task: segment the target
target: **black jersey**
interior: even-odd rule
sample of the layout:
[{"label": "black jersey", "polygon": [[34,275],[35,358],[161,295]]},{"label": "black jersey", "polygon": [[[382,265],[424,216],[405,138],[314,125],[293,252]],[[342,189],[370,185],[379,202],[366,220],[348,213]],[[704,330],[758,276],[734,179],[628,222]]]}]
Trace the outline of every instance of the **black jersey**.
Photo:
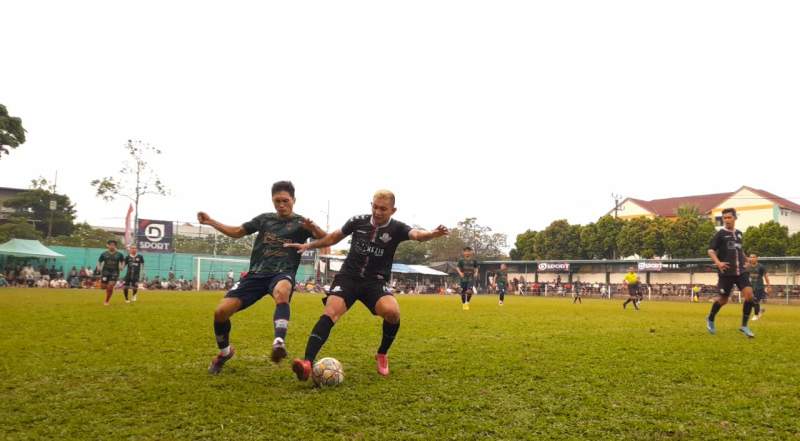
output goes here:
[{"label": "black jersey", "polygon": [[391,275],[391,270],[395,252],[400,243],[409,239],[410,226],[394,219],[381,226],[374,225],[370,215],[353,216],[341,229],[345,236],[352,234],[350,250],[341,270],[341,274],[363,278],[371,278],[388,281]]},{"label": "black jersey", "polygon": [[127,270],[126,278],[134,279],[138,280],[140,277],[141,269],[144,263],[143,257],[139,254],[135,255],[129,255],[125,257],[125,263]]},{"label": "black jersey", "polygon": [[728,263],[728,267],[724,272],[720,272],[721,275],[736,276],[743,274],[745,271],[745,258],[742,246],[742,235],[741,231],[737,230],[730,231],[724,228],[716,232],[711,242],[709,249],[714,250],[719,260]]}]

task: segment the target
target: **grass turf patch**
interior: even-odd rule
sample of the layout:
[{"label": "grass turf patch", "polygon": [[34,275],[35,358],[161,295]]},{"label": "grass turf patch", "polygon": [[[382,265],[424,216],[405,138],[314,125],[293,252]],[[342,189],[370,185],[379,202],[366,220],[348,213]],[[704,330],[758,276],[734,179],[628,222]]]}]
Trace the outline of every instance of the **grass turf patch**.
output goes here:
[{"label": "grass turf patch", "polygon": [[[796,373],[800,362],[800,308],[769,304],[764,319],[751,325],[758,338],[749,341],[736,330],[741,317],[741,305],[726,305],[717,319],[718,335],[708,336],[703,323],[710,305],[645,301],[641,311],[623,310],[619,301],[585,299],[583,304],[573,305],[569,299],[509,297],[501,308],[494,296],[473,297],[471,311],[462,311],[458,296],[399,296],[402,313],[401,328],[390,354],[391,377],[382,379],[375,371],[374,354],[380,342],[381,324],[359,303],[335,326],[319,357],[334,356],[344,364],[345,383],[336,389],[316,389],[295,380],[286,362],[279,366],[268,363],[274,305],[269,297],[233,317],[231,340],[238,354],[217,377],[205,371],[215,351],[211,314],[222,293],[140,292],[138,303],[127,305],[117,292],[110,307],[102,307],[102,291],[4,289],[0,291],[0,360],[2,439],[47,439],[160,440],[173,439],[467,439],[800,439],[800,388]],[[288,338],[289,357],[302,355],[308,335],[323,309],[318,295],[296,294]]]}]

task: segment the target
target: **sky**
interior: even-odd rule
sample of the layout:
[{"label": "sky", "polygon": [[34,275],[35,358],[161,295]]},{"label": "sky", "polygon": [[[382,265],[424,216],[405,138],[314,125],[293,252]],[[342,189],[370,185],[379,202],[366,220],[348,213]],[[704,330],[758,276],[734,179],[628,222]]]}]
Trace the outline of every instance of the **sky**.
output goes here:
[{"label": "sky", "polygon": [[296,212],[337,229],[351,215],[368,213],[372,192],[383,187],[397,194],[397,219],[427,228],[454,224],[468,217],[509,236],[509,244],[525,229],[542,229],[555,219],[588,224],[613,208],[612,194],[647,199],[733,191],[746,184],[800,202],[800,127],[800,3],[795,1],[469,1],[215,2],[192,1],[76,2],[14,1],[3,3],[3,67],[0,71],[0,102],[23,121],[29,141],[0,160],[0,187],[27,187],[32,178],[58,176],[58,190],[75,201],[79,220],[98,225],[121,226],[129,202],[97,199],[88,181],[117,173],[124,158],[123,146],[128,139],[143,140],[165,152],[153,165],[171,191],[170,197],[146,197],[140,206],[142,218],[191,221],[200,209],[224,223],[239,224],[271,208],[268,190],[273,181],[288,179],[296,184]]}]

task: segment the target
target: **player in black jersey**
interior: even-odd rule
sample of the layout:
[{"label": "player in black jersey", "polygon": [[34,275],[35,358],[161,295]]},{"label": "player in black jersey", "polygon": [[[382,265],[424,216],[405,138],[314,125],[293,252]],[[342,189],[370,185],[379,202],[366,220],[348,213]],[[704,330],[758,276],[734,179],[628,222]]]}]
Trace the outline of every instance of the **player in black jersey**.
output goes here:
[{"label": "player in black jersey", "polygon": [[126,303],[129,303],[129,289],[133,289],[132,299],[135,303],[137,301],[138,285],[144,264],[144,260],[142,256],[138,255],[136,246],[131,246],[129,249],[129,255],[125,257],[124,263],[127,268],[127,272],[124,278],[124,286],[123,291]]},{"label": "player in black jersey", "polygon": [[742,246],[742,232],[735,229],[736,211],[732,208],[727,208],[722,211],[724,227],[717,232],[711,242],[708,253],[718,270],[719,274],[719,280],[718,284],[720,291],[719,295],[713,304],[707,320],[707,329],[712,335],[716,333],[714,320],[721,307],[726,304],[734,285],[738,287],[744,299],[743,308],[742,325],[738,330],[751,339],[755,336],[748,326],[748,322],[753,305],[753,291],[748,273],[745,264],[745,256]]},{"label": "player in black jersey", "polygon": [[314,360],[327,339],[334,324],[358,299],[374,314],[383,318],[383,338],[375,356],[379,375],[387,376],[389,372],[387,353],[398,331],[400,324],[400,312],[398,303],[386,286],[390,279],[392,263],[397,246],[404,240],[426,241],[449,234],[447,228],[441,225],[431,232],[414,228],[391,218],[396,211],[394,194],[387,190],[379,190],[373,197],[372,214],[356,216],[347,221],[342,228],[327,234],[324,238],[305,244],[286,244],[302,252],[309,249],[327,247],[338,243],[348,235],[352,235],[350,251],[339,274],[335,277],[328,295],[323,301],[325,305],[324,313],[314,327],[308,341],[304,359],[295,359],[292,368],[300,381],[308,380]]}]

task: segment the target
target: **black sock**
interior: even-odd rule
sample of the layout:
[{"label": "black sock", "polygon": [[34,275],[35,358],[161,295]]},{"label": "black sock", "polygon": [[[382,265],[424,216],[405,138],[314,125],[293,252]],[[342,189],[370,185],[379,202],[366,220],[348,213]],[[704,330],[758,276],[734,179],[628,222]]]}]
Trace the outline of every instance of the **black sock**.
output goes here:
[{"label": "black sock", "polygon": [[623,303],[623,307],[626,307],[628,303],[630,303],[632,301],[630,298],[628,299]]},{"label": "black sock", "polygon": [[754,302],[753,309],[755,315],[757,316],[760,314],[761,310],[760,303],[756,302]]},{"label": "black sock", "polygon": [[377,352],[379,354],[386,354],[393,342],[396,336],[400,326],[400,323],[392,324],[385,320],[384,319],[383,326],[383,334],[381,344]]},{"label": "black sock", "polygon": [[471,300],[473,293],[472,295],[472,291],[469,291],[467,294],[467,302],[468,304]]},{"label": "black sock", "polygon": [[219,349],[223,349],[229,346],[229,335],[231,328],[231,324],[230,320],[226,320],[225,322],[219,323],[215,321],[214,324],[214,331]]},{"label": "black sock", "polygon": [[307,343],[305,359],[313,362],[317,355],[328,338],[331,330],[334,325],[335,324],[331,318],[326,315],[322,315],[313,329]]},{"label": "black sock", "polygon": [[462,291],[461,296],[462,304],[466,303],[467,300],[466,293]]},{"label": "black sock", "polygon": [[287,303],[276,304],[274,315],[274,330],[276,338],[280,338],[285,340],[288,328],[289,321],[290,317],[290,305]]},{"label": "black sock", "polygon": [[744,327],[748,325],[748,322],[750,317],[751,311],[753,308],[753,302],[752,300],[748,300],[744,302],[743,307],[742,326]]},{"label": "black sock", "polygon": [[128,299],[128,288],[124,288],[123,291],[124,297],[127,301]]},{"label": "black sock", "polygon": [[133,295],[136,296],[138,292],[138,288],[133,288]]},{"label": "black sock", "polygon": [[500,302],[503,302],[504,301],[505,293],[501,293],[499,298]]},{"label": "black sock", "polygon": [[715,301],[712,305],[711,311],[708,317],[709,321],[714,321],[715,318],[722,306],[718,301]]}]

